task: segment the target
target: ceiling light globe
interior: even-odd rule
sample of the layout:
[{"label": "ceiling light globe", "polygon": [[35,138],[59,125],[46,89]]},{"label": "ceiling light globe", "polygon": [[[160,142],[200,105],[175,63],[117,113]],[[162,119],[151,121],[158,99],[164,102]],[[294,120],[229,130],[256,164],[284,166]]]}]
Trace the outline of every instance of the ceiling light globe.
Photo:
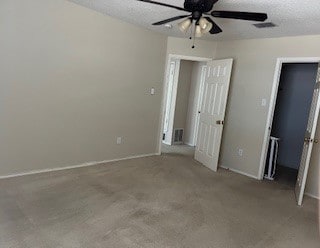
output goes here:
[{"label": "ceiling light globe", "polygon": [[189,18],[185,20],[178,24],[179,29],[183,32],[187,32],[191,25],[192,24],[191,19],[190,20]]},{"label": "ceiling light globe", "polygon": [[200,18],[199,22],[199,26],[203,29],[205,29],[207,26],[209,22],[206,20],[208,19],[206,19],[202,17],[203,18]]},{"label": "ceiling light globe", "polygon": [[203,35],[201,27],[198,25],[197,24],[195,31],[195,37],[199,38],[202,37],[202,33]]},{"label": "ceiling light globe", "polygon": [[203,34],[207,33],[212,29],[213,25],[212,23],[207,20],[207,19],[202,17],[201,19],[200,17],[199,24],[200,28],[201,26],[201,30]]}]

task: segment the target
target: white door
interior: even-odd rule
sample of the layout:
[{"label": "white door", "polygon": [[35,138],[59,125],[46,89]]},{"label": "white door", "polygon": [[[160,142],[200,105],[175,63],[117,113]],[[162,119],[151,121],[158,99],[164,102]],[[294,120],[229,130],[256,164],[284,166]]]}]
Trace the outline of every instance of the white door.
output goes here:
[{"label": "white door", "polygon": [[303,150],[300,164],[299,171],[295,188],[295,192],[298,205],[302,205],[304,193],[307,177],[312,149],[314,141],[317,123],[319,115],[320,103],[319,91],[320,85],[320,64],[318,68],[317,80],[315,86],[309,117],[305,138]]},{"label": "white door", "polygon": [[214,171],[216,171],[218,166],[218,161],[223,128],[226,107],[233,61],[232,59],[228,59],[224,60],[216,60],[207,63],[207,73],[205,78],[201,109],[198,132],[198,139],[196,143],[195,159]]},{"label": "white door", "polygon": [[195,125],[193,135],[193,143],[195,147],[197,145],[198,135],[199,122],[200,118],[201,111],[201,107],[203,95],[204,82],[205,82],[207,66],[205,65],[206,66],[202,66],[201,71],[201,78],[198,97],[197,106],[197,111],[195,121]]}]

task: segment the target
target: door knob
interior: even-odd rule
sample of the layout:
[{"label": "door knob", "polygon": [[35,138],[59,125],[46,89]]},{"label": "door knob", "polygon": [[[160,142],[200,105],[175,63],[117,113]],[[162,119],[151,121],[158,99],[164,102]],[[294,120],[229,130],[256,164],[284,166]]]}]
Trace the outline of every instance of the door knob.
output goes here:
[{"label": "door knob", "polygon": [[319,140],[318,142],[318,139],[314,139],[314,143],[317,144],[318,144]]}]

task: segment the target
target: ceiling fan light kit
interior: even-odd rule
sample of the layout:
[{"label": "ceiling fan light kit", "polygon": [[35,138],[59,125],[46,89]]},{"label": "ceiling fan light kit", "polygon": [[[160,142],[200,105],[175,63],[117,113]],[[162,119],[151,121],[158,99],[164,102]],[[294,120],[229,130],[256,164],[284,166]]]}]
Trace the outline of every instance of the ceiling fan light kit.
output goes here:
[{"label": "ceiling fan light kit", "polygon": [[202,37],[203,34],[202,31],[201,27],[198,25],[196,25],[195,32],[195,37],[198,38]]},{"label": "ceiling fan light kit", "polygon": [[212,23],[211,23],[206,19],[202,17],[201,19],[200,17],[199,24],[200,28],[201,26],[202,32],[202,33],[207,34],[205,33],[210,33],[208,32],[212,29],[213,25]]},{"label": "ceiling fan light kit", "polygon": [[[199,38],[208,33],[213,34],[217,34],[222,32],[222,29],[215,23],[211,17],[219,18],[223,18],[244,20],[251,21],[264,22],[268,18],[267,14],[263,13],[248,12],[232,11],[226,11],[212,10],[215,4],[219,0],[185,0],[184,7],[181,7],[159,2],[148,0],[136,0],[139,1],[162,6],[176,9],[180,11],[189,12],[189,15],[184,15],[178,16],[164,20],[159,22],[153,23],[153,25],[163,25],[177,20],[187,18],[178,24],[179,29],[184,33],[187,33],[191,26],[192,27],[193,41],[195,38]],[[192,47],[194,49],[194,43]]]},{"label": "ceiling fan light kit", "polygon": [[192,22],[190,18],[187,19],[179,23],[178,26],[181,32],[186,33],[189,29],[192,24]]}]

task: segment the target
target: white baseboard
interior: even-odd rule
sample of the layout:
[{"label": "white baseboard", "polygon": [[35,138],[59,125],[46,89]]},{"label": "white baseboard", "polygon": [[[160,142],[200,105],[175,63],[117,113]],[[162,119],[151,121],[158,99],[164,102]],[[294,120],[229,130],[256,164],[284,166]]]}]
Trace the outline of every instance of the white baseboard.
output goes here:
[{"label": "white baseboard", "polygon": [[170,145],[171,147],[171,143],[164,141],[161,142],[164,143],[166,145]]},{"label": "white baseboard", "polygon": [[69,166],[53,168],[51,169],[45,169],[28,171],[28,172],[17,173],[6,175],[0,176],[0,179],[5,179],[10,178],[23,176],[30,175],[45,173],[50,172],[58,171],[67,170],[85,167],[93,166],[106,163],[114,162],[132,159],[147,157],[153,156],[160,155],[159,153],[152,153],[150,154],[144,154],[133,156],[126,157],[117,159],[106,160],[102,161],[97,161],[87,162],[82,164]]},{"label": "white baseboard", "polygon": [[236,173],[249,177],[254,179],[259,180],[259,179],[258,177],[245,172],[243,172],[239,170],[231,168],[226,167],[222,165],[219,166],[219,167],[224,169],[229,170]]},{"label": "white baseboard", "polygon": [[192,147],[196,147],[194,146],[196,145],[186,142],[184,144]]},{"label": "white baseboard", "polygon": [[315,199],[320,200],[320,196],[317,196],[310,193],[305,193],[305,195]]}]

